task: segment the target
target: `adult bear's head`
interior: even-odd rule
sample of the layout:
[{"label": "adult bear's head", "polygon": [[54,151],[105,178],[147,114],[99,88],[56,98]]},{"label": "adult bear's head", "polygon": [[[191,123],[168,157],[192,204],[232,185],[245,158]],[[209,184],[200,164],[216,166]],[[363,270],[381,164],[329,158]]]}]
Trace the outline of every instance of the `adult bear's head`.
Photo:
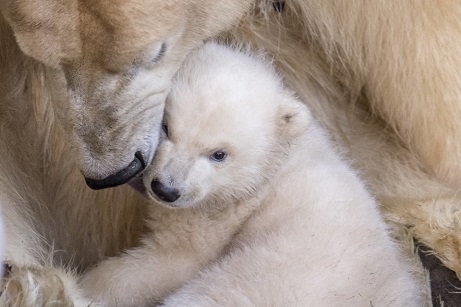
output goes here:
[{"label": "adult bear's head", "polygon": [[92,188],[104,188],[125,183],[143,169],[150,161],[156,148],[165,98],[169,90],[171,79],[188,53],[208,38],[214,36],[236,23],[249,7],[251,0],[228,1],[224,0],[187,0],[182,1],[134,0],[3,0],[0,5],[1,11],[12,28],[21,49],[28,55],[45,64],[59,69],[64,72],[69,98],[54,102],[54,108],[74,147],[78,166]]}]

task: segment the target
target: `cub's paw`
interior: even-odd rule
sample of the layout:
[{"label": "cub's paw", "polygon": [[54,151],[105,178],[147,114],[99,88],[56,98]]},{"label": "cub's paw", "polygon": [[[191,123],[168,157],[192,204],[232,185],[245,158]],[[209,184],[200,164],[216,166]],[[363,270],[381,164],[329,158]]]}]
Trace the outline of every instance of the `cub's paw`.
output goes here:
[{"label": "cub's paw", "polygon": [[[70,292],[74,289],[72,282],[72,277],[66,273],[57,269],[50,267],[36,267],[34,266],[20,267],[13,264],[8,264],[3,266],[5,267],[5,271],[1,286],[0,306],[18,307],[53,306],[74,306],[73,296]],[[85,304],[78,304],[84,306]]]}]

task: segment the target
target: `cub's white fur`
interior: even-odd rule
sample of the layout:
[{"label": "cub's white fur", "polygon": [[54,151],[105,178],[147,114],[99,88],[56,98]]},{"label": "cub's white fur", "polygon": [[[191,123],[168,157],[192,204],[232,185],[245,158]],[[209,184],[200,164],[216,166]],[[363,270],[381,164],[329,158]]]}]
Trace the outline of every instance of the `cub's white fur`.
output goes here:
[{"label": "cub's white fur", "polygon": [[[105,306],[138,306],[161,301],[167,306],[423,306],[422,286],[412,278],[412,268],[401,255],[389,236],[376,204],[356,174],[336,152],[324,132],[312,117],[308,109],[287,90],[269,65],[260,58],[210,42],[192,55],[176,76],[171,93],[166,104],[164,129],[154,161],[144,174],[144,184],[152,201],[148,223],[152,232],[145,236],[141,247],[127,251],[123,256],[108,259],[86,274],[81,282],[87,294]],[[179,198],[162,201],[161,193],[150,187],[153,181],[162,183],[165,190],[175,192]]]}]

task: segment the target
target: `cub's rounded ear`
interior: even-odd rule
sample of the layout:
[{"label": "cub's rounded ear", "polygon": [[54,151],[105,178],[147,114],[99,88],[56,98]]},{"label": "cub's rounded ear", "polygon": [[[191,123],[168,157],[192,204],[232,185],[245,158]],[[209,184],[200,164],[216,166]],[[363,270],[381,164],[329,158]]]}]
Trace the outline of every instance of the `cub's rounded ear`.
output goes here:
[{"label": "cub's rounded ear", "polygon": [[279,126],[281,134],[284,137],[292,138],[306,132],[312,120],[312,115],[310,111],[303,103],[296,99],[292,97],[285,97],[281,102],[279,106]]},{"label": "cub's rounded ear", "polygon": [[77,57],[81,51],[81,43],[79,31],[79,13],[77,0],[49,0],[45,1],[37,0],[2,0],[0,3],[0,10],[13,31],[19,46],[24,53],[37,60],[52,67],[58,67],[61,62]]}]

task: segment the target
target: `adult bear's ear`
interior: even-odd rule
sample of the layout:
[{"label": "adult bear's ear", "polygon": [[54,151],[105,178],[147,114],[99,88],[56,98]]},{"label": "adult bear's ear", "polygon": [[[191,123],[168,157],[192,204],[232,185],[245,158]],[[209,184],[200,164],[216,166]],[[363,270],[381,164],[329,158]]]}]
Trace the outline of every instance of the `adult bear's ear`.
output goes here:
[{"label": "adult bear's ear", "polygon": [[281,101],[279,108],[279,125],[282,137],[287,138],[295,138],[301,134],[306,132],[312,120],[312,115],[310,111],[303,103],[296,99],[292,97],[285,97]]},{"label": "adult bear's ear", "polygon": [[0,10],[13,31],[19,46],[24,53],[43,63],[53,67],[58,67],[61,62],[77,57],[81,51],[81,42],[79,30],[79,13],[77,0],[49,0],[45,1],[39,0],[0,0]]}]

